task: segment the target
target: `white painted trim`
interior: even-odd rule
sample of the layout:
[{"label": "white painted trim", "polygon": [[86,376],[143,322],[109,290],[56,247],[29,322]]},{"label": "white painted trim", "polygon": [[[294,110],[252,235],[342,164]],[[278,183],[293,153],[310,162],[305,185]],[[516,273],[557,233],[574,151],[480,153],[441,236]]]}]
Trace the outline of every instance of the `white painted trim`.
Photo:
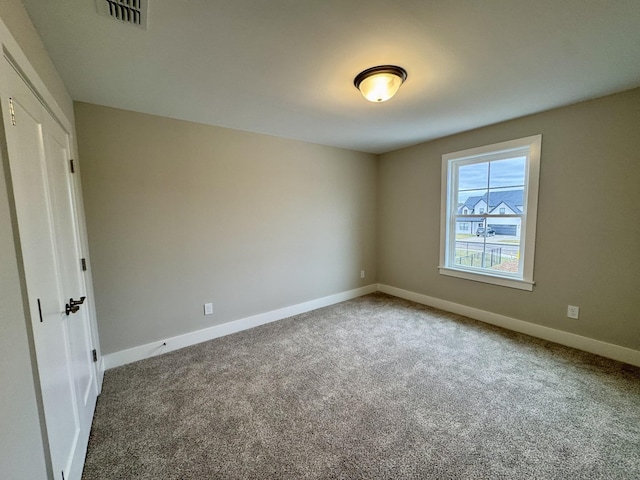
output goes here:
[{"label": "white painted trim", "polygon": [[231,334],[310,311],[376,292],[378,288],[377,283],[367,286],[339,293],[302,303],[252,316],[204,329],[165,339],[102,356],[106,370],[182,348]]},{"label": "white painted trim", "polygon": [[522,280],[503,277],[493,276],[487,273],[480,274],[473,272],[460,269],[456,269],[439,266],[438,268],[440,274],[484,283],[490,283],[495,285],[524,290],[532,292],[534,283]]},{"label": "white painted trim", "polygon": [[498,314],[417,293],[383,284],[378,284],[378,291],[443,310],[466,316],[483,322],[542,339],[633,365],[640,366],[640,351],[635,350],[548,327],[535,324]]},{"label": "white painted trim", "polygon": [[102,391],[102,387],[104,378],[105,368],[105,361],[104,357],[100,357],[98,364],[97,371],[97,387],[98,389],[97,392],[99,396]]},{"label": "white painted trim", "polygon": [[24,78],[27,84],[31,86],[35,91],[36,96],[43,102],[57,121],[61,123],[65,131],[69,132],[73,131],[71,120],[66,117],[64,112],[34,68],[25,54],[11,34],[9,30],[2,19],[0,19],[0,38],[3,49],[3,53],[10,61],[10,63],[17,67]]}]

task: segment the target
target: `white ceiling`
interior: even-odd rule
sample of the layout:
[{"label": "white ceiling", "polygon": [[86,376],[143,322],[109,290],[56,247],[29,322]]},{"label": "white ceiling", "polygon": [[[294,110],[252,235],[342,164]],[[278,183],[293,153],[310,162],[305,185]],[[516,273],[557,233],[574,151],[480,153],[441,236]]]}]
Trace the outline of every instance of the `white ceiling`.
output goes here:
[{"label": "white ceiling", "polygon": [[[619,91],[640,86],[640,1],[632,0],[150,0],[147,31],[98,15],[94,0],[22,0],[73,99],[108,106],[375,153],[381,153],[469,129]],[[398,64],[408,71],[408,79],[394,99],[380,104],[368,103],[353,86],[353,77],[362,70],[380,64]]]}]

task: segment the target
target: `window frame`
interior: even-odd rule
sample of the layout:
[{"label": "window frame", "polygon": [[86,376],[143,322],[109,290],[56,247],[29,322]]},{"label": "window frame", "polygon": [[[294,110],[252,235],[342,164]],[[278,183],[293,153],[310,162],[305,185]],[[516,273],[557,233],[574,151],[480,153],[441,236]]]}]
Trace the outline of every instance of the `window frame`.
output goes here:
[{"label": "window frame", "polygon": [[[440,239],[440,262],[438,267],[440,274],[470,280],[501,286],[531,291],[535,283],[533,278],[537,216],[541,147],[543,135],[539,134],[512,140],[463,150],[442,155],[442,183]],[[450,264],[451,248],[455,251],[456,217],[452,215],[452,210],[458,208],[457,189],[452,182],[457,180],[454,174],[455,167],[464,164],[480,163],[500,159],[512,152],[516,152],[527,148],[523,197],[524,211],[516,215],[507,215],[521,218],[520,252],[522,269],[522,276],[467,268]],[[488,220],[490,213],[478,214]]]}]

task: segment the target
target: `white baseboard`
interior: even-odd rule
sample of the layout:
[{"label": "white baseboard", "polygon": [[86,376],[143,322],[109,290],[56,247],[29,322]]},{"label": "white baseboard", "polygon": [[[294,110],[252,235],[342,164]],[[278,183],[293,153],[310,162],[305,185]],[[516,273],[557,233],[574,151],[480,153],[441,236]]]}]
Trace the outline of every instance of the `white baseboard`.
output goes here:
[{"label": "white baseboard", "polygon": [[606,357],[640,367],[640,351],[612,344],[490,312],[383,284],[374,284],[291,306],[222,324],[212,327],[105,355],[101,358],[100,371],[102,376],[106,370],[147,358],[241,331],[351,299],[378,291],[443,310],[462,315],[487,323],[521,333]]},{"label": "white baseboard", "polygon": [[472,318],[487,323],[514,331],[574,348],[640,367],[640,351],[635,350],[547,327],[467,306],[417,293],[383,284],[378,284],[378,291],[443,310]]},{"label": "white baseboard", "polygon": [[103,356],[104,366],[106,370],[154,356],[248,329],[261,325],[355,298],[364,295],[376,292],[378,288],[377,283],[367,286],[335,294],[314,300],[290,306],[230,322],[151,343],[112,353]]}]

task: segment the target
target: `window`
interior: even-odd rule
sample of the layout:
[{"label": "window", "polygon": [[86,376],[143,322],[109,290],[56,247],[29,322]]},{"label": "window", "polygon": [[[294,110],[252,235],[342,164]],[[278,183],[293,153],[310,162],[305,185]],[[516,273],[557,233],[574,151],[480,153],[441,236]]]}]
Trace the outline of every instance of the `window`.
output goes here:
[{"label": "window", "polygon": [[[542,135],[537,135],[520,139],[443,155],[442,160],[442,188],[441,229],[440,274],[527,290],[533,290],[533,275],[540,155]],[[455,227],[465,222],[477,222],[478,227],[488,226],[477,231],[475,236],[459,234]],[[473,214],[472,205],[484,204],[477,214]]]}]

